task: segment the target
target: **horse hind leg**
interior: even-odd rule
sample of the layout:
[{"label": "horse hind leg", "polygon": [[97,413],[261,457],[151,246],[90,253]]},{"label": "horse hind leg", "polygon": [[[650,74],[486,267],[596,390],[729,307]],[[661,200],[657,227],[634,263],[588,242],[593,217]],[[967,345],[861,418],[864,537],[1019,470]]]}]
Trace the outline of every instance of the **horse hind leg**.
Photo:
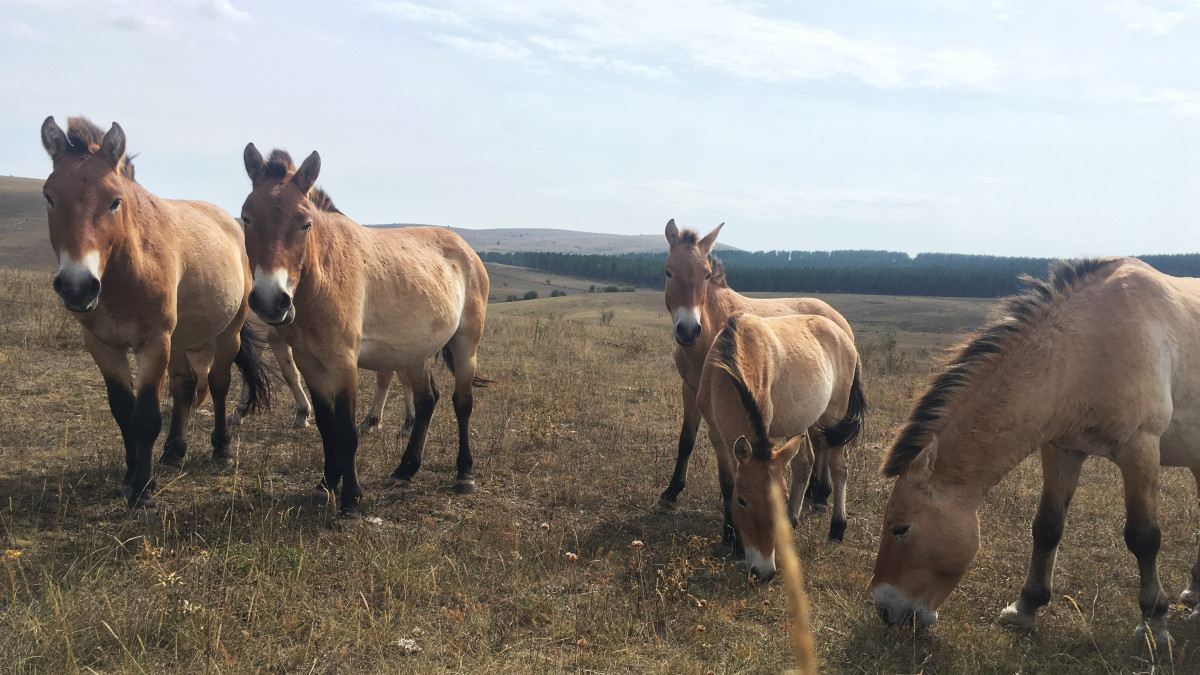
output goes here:
[{"label": "horse hind leg", "polygon": [[422,461],[423,448],[430,421],[440,395],[429,371],[429,365],[427,361],[418,369],[410,371],[419,374],[419,377],[409,377],[414,386],[413,394],[415,413],[415,422],[404,453],[399,464],[391,476],[391,484],[395,487],[406,487],[420,468]]},{"label": "horse hind leg", "polygon": [[377,371],[376,376],[376,382],[375,393],[372,405],[365,419],[359,424],[358,429],[360,435],[368,435],[380,425],[384,406],[387,398],[391,382],[395,375],[395,371]]},{"label": "horse hind leg", "polygon": [[181,467],[187,450],[187,429],[197,393],[198,378],[186,351],[176,351],[171,353],[168,366],[169,389],[172,400],[172,416],[160,463],[168,466]]},{"label": "horse hind leg", "polygon": [[840,446],[836,448],[830,448],[826,452],[834,502],[829,533],[829,541],[838,542],[843,542],[848,520],[846,508],[846,487],[848,475],[846,456],[846,446]]},{"label": "horse hind leg", "polygon": [[[1188,619],[1193,622],[1200,622],[1200,551],[1198,551],[1197,559],[1191,570],[1191,578],[1189,586],[1181,593],[1180,600],[1183,604],[1189,607],[1193,610]],[[1191,468],[1197,487],[1197,493],[1200,497],[1200,468]]]},{"label": "horse hind leg", "polygon": [[[219,465],[226,465],[232,462],[229,451],[230,441],[226,411],[227,397],[231,382],[231,369],[241,347],[241,321],[235,321],[222,333],[215,338],[215,346],[212,367],[208,374],[208,381],[213,403],[214,429],[211,436],[212,449],[212,460]],[[252,385],[248,380],[245,384],[248,390]]]},{"label": "horse hind leg", "polygon": [[1085,454],[1056,448],[1044,448],[1041,453],[1043,469],[1043,486],[1041,498],[1032,526],[1033,548],[1027,578],[1018,600],[1004,609],[996,621],[999,625],[1019,630],[1033,630],[1036,626],[1036,611],[1050,602],[1052,591],[1052,578],[1057,549],[1065,527],[1065,515],[1077,486]]},{"label": "horse hind leg", "polygon": [[275,330],[271,329],[268,334],[268,342],[278,364],[283,378],[292,393],[295,403],[296,413],[292,424],[292,428],[302,428],[309,426],[309,419],[312,415],[312,407],[301,381],[301,376],[295,362],[291,348],[286,342]]},{"label": "horse hind leg", "polygon": [[819,467],[818,459],[815,453],[812,440],[812,433],[807,433],[799,450],[790,462],[792,475],[788,498],[788,515],[792,526],[796,527],[799,522],[799,516],[807,492],[800,487],[810,484],[810,477]]},{"label": "horse hind leg", "polygon": [[453,366],[455,385],[452,400],[458,427],[458,438],[457,473],[454,491],[459,494],[468,494],[474,492],[476,486],[473,474],[473,458],[470,448],[470,434],[469,423],[473,408],[473,390],[479,380],[476,370],[477,366],[476,353],[478,342],[477,336],[460,333],[453,338],[445,348],[448,357],[447,364]]}]

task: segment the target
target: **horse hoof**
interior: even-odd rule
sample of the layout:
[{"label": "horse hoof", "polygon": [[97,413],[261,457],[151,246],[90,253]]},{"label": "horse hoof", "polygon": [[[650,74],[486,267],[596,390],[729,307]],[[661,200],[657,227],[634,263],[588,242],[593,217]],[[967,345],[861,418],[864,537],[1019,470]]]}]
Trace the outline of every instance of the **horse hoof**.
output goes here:
[{"label": "horse hoof", "polygon": [[229,455],[223,454],[221,455],[213,455],[212,460],[213,464],[219,469],[230,468],[233,464],[233,458]]},{"label": "horse hoof", "polygon": [[144,522],[153,520],[157,514],[156,504],[152,498],[147,498],[138,502],[130,507],[129,515],[131,519]]},{"label": "horse hoof", "polygon": [[311,493],[310,500],[310,504],[313,508],[322,509],[326,508],[329,506],[331,499],[331,493],[324,489],[316,489]]},{"label": "horse hoof", "polygon": [[385,487],[387,488],[408,489],[411,485],[411,478],[399,478],[393,475],[388,478],[385,482]]},{"label": "horse hoof", "polygon": [[996,624],[1007,629],[1019,632],[1034,632],[1036,629],[1036,618],[1032,615],[1024,613],[1019,611],[1015,603],[1003,609],[997,619]]},{"label": "horse hoof", "polygon": [[232,427],[236,427],[240,425],[241,420],[241,416],[236,413],[232,413],[227,416],[227,426]]},{"label": "horse hoof", "polygon": [[1200,591],[1193,590],[1191,587],[1181,593],[1180,598],[1180,602],[1190,608],[1195,608],[1200,605]]},{"label": "horse hoof", "polygon": [[122,485],[119,491],[119,497],[128,500],[132,495],[132,488],[130,484],[126,483]]},{"label": "horse hoof", "polygon": [[342,506],[339,511],[338,517],[340,522],[344,525],[357,525],[360,521],[360,516],[356,506]]},{"label": "horse hoof", "polygon": [[182,455],[168,454],[164,453],[159,460],[159,465],[168,466],[176,468],[182,468],[184,459]]},{"label": "horse hoof", "polygon": [[292,424],[292,428],[296,429],[300,428],[304,428],[309,426],[309,416],[306,414],[302,414],[298,413],[294,419]]},{"label": "horse hoof", "polygon": [[660,496],[657,502],[657,510],[664,512],[671,512],[675,510],[676,506],[676,500]]},{"label": "horse hoof", "polygon": [[473,493],[476,488],[475,481],[471,478],[466,478],[462,479],[458,479],[455,484],[454,491],[457,494],[464,495]]},{"label": "horse hoof", "polygon": [[1163,619],[1160,618],[1154,621],[1156,625],[1151,626],[1149,621],[1142,621],[1134,631],[1134,641],[1161,654],[1167,654],[1174,642],[1174,640],[1170,634]]}]

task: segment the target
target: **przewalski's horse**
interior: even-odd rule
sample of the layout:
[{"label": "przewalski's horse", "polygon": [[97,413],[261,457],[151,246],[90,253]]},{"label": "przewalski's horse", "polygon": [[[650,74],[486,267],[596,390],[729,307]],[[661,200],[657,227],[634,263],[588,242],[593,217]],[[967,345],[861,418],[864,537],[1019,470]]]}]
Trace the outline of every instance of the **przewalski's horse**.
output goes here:
[{"label": "przewalski's horse", "polygon": [[[724,538],[734,537],[735,549],[744,548],[747,573],[764,581],[775,575],[773,512],[769,497],[769,485],[775,481],[786,494],[783,476],[784,467],[792,461],[792,494],[805,490],[815,459],[809,439],[820,438],[825,448],[840,449],[853,441],[861,430],[866,407],[860,379],[859,358],[853,342],[841,326],[822,316],[808,315],[763,318],[741,312],[728,318],[709,353],[700,382],[697,403],[713,433],[724,505]],[[829,539],[841,540],[846,526],[845,499],[846,463],[832,462],[835,504]],[[789,499],[789,515],[795,524],[800,503]],[[783,446],[775,450],[771,439],[790,438]]]},{"label": "przewalski's horse", "polygon": [[[684,418],[679,438],[677,460],[671,481],[660,497],[660,506],[671,508],[685,487],[688,467],[702,415],[696,404],[697,390],[708,351],[730,315],[740,311],[764,317],[803,314],[823,316],[835,322],[853,340],[853,330],[839,313],[823,301],[812,298],[759,299],[742,296],[728,286],[722,264],[711,252],[723,223],[701,239],[691,230],[679,231],[673,219],[667,223],[665,233],[670,248],[665,268],[665,301],[674,323],[673,333],[677,344],[674,355],[675,365],[681,378]],[[832,467],[836,463],[845,464],[842,448],[827,449],[818,437],[813,443],[817,459],[812,496],[816,504],[824,504],[831,490]],[[792,491],[789,506],[793,512],[798,511],[805,491]]]},{"label": "przewalski's horse", "polygon": [[[241,229],[230,215],[208,203],[159,199],[135,182],[122,128],[115,123],[107,133],[83,117],[70,117],[66,133],[48,116],[41,127],[42,142],[54,165],[44,187],[51,243],[60,263],[52,286],[83,329],[84,343],[104,377],[111,411],[121,431],[126,451],[125,490],[131,507],[152,508],[151,451],[161,428],[160,393],[167,372],[175,405],[161,463],[180,466],[186,449],[185,431],[191,411],[204,394],[197,377],[207,371],[207,387],[212,393],[215,421],[212,439],[214,461],[229,461],[225,408],[231,364],[236,363],[249,385],[251,406],[268,398],[267,382],[247,342],[240,340],[251,284]],[[127,359],[131,350],[138,364],[136,386]]]},{"label": "przewalski's horse", "polygon": [[[988,490],[1032,452],[1041,452],[1043,491],[1033,525],[1033,551],[1028,576],[1018,601],[1001,612],[1000,623],[1033,628],[1037,609],[1050,601],[1052,572],[1068,506],[1087,456],[1110,458],[1121,470],[1126,508],[1125,543],[1136,558],[1141,579],[1139,598],[1144,623],[1160,642],[1168,636],[1164,615],[1168,607],[1155,566],[1161,535],[1157,520],[1159,466],[1190,466],[1200,486],[1200,290],[1200,280],[1165,276],[1137,259],[1117,258],[1053,264],[1048,281],[1024,278],[1025,292],[1005,300],[993,322],[971,335],[917,404],[887,453],[881,472],[897,478],[884,514],[881,541],[871,586],[880,616],[888,623],[933,624],[939,608],[971,564],[979,545],[978,509]],[[1200,560],[1182,598],[1191,605],[1200,600]]]},{"label": "przewalski's horse", "polygon": [[266,162],[252,143],[244,152],[245,166],[253,187],[242,208],[247,249],[255,280],[249,301],[253,310],[286,339],[309,389],[325,453],[324,476],[313,495],[314,503],[323,504],[328,490],[336,493],[340,481],[340,516],[354,519],[361,490],[354,465],[359,436],[354,421],[359,367],[380,372],[399,371],[412,386],[416,420],[400,463],[392,476],[395,485],[407,485],[420,466],[426,433],[438,396],[429,368],[439,351],[455,375],[454,405],[459,433],[456,493],[474,491],[473,462],[469,445],[469,421],[473,404],[472,387],[490,382],[476,373],[476,351],[483,332],[489,281],[481,260],[459,236],[442,227],[375,229],[364,228],[338,211],[324,191],[312,188],[320,171],[320,156],[314,151],[297,170],[288,154],[276,149]]},{"label": "przewalski's horse", "polygon": [[[254,338],[251,345],[257,353],[264,342],[270,347],[280,368],[282,376],[294,396],[296,412],[292,428],[308,427],[311,414],[310,402],[301,382],[301,377],[293,359],[291,349],[277,331],[251,313],[247,316],[246,324]],[[367,416],[359,426],[359,434],[369,434],[380,425],[383,411],[391,381],[397,374],[391,371],[382,371],[377,374],[376,391],[372,406]],[[237,426],[251,411],[251,387],[244,387],[241,398],[234,411],[229,414],[228,421],[229,426]],[[406,397],[406,417],[400,433],[404,435],[410,432],[414,422],[415,413],[411,394]],[[407,392],[412,390],[402,378],[402,385]]]}]

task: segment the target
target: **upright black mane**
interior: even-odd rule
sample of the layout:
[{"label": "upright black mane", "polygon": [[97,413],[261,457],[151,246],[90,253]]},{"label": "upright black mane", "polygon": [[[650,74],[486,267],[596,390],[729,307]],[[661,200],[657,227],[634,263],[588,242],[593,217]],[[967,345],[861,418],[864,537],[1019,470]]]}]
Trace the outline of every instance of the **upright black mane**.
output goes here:
[{"label": "upright black mane", "polygon": [[1004,299],[999,306],[997,318],[970,335],[914,407],[906,424],[894,441],[885,458],[881,471],[886,476],[899,476],[926,446],[940,427],[946,409],[963,389],[968,387],[974,374],[1005,348],[1011,339],[1033,323],[1053,301],[1098,273],[1108,271],[1121,262],[1116,259],[1086,259],[1075,261],[1058,261],[1050,265],[1048,281],[1023,275],[1019,278],[1025,288],[1019,293]]},{"label": "upright black mane", "polygon": [[739,364],[738,327],[738,315],[734,314],[727,319],[726,325],[716,339],[711,350],[716,356],[715,364],[728,374],[749,419],[754,438],[748,439],[756,456],[769,456],[771,444],[762,411],[747,384]]},{"label": "upright black mane", "polygon": [[[106,132],[100,127],[84,116],[73,116],[68,118],[68,123],[66,133],[68,154],[75,156],[84,156],[94,154],[100,147]],[[134,181],[134,167],[131,156],[126,156],[121,166],[117,167],[119,173],[129,179]]]},{"label": "upright black mane", "polygon": [[[266,163],[265,175],[271,178],[282,179],[297,170],[293,160],[287,151],[280,149],[273,149]],[[334,204],[330,196],[322,188],[313,188],[308,195],[309,201],[320,210],[332,213],[341,213]]]}]

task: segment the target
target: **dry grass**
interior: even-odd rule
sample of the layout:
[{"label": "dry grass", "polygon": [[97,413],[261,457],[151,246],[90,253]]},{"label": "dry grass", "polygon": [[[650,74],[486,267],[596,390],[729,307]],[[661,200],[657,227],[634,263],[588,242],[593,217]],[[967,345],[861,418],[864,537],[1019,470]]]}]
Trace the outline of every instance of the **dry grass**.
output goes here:
[{"label": "dry grass", "polygon": [[[447,397],[435,414],[424,467],[407,493],[377,488],[399,459],[397,402],[390,405],[382,431],[363,440],[359,471],[368,487],[361,524],[348,529],[306,503],[321,466],[316,429],[291,430],[288,405],[246,421],[235,443],[238,463],[232,472],[214,471],[205,460],[208,416],[197,415],[186,471],[160,474],[159,517],[151,522],[129,521],[116,492],[124,466],[118,432],[107,411],[102,382],[41,272],[1,272],[0,285],[0,534],[9,553],[0,563],[0,672],[554,672],[771,673],[793,667],[782,586],[752,586],[719,542],[720,515],[714,461],[705,441],[696,452],[689,484],[675,513],[652,509],[671,472],[680,417],[666,325],[601,324],[595,312],[579,320],[494,316],[481,349],[481,370],[501,384],[480,394],[472,426],[479,490],[469,497],[452,496],[454,424]],[[981,515],[984,544],[978,559],[932,629],[919,635],[882,626],[866,595],[882,506],[891,485],[875,473],[883,447],[937,354],[909,332],[869,334],[863,341],[865,387],[872,407],[867,434],[851,458],[850,525],[844,546],[824,543],[827,522],[807,516],[796,533],[822,672],[1196,672],[1200,635],[1174,609],[1175,660],[1149,656],[1129,639],[1136,620],[1136,568],[1120,537],[1123,513],[1114,469],[1091,461],[1071,513],[1060,556],[1055,595],[1032,638],[994,629],[991,620],[1020,591],[1030,550],[1029,527],[1040,482],[1038,465],[1028,461],[992,492]],[[1173,468],[1164,475],[1161,572],[1170,591],[1182,590],[1195,555],[1197,508],[1189,474]]]}]

